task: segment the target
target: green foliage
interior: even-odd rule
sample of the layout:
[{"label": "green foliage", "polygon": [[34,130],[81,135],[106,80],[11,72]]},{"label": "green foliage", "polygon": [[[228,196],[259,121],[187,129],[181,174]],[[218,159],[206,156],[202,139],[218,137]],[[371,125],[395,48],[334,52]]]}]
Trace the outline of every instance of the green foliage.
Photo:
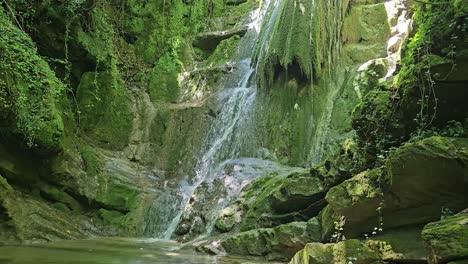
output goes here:
[{"label": "green foliage", "polygon": [[37,55],[35,46],[27,35],[13,25],[5,15],[3,9],[0,8],[0,110],[2,118],[1,122],[14,131],[22,135],[26,139],[29,146],[40,145],[48,149],[58,149],[64,129],[64,125],[60,115],[57,103],[63,95],[64,85],[57,79],[44,60]]},{"label": "green foliage", "polygon": [[445,127],[440,128],[432,127],[422,131],[418,131],[412,134],[410,140],[414,142],[418,141],[422,139],[434,136],[453,137],[468,137],[468,118],[463,123],[458,121],[453,120],[448,122]]},{"label": "green foliage", "polygon": [[399,118],[394,98],[392,96],[392,92],[383,88],[372,90],[366,94],[361,103],[358,104],[352,113],[352,125],[360,138],[363,145],[367,147],[367,150],[377,156],[383,154],[389,147],[398,145],[404,135],[404,129]]},{"label": "green foliage", "polygon": [[231,60],[238,46],[240,38],[240,36],[236,35],[234,35],[234,36],[228,39],[221,41],[219,45],[216,47],[215,51],[211,54],[206,63],[210,66],[216,65],[223,64]]},{"label": "green foliage", "polygon": [[169,102],[174,102],[178,99],[179,93],[178,73],[180,70],[180,64],[179,66],[171,53],[165,53],[158,61],[156,66],[153,69],[150,77],[148,89],[149,94],[152,101]]},{"label": "green foliage", "polygon": [[430,128],[437,116],[437,112],[438,100],[434,86],[436,79],[443,79],[448,76],[437,76],[432,71],[432,67],[442,64],[447,63],[455,64],[455,58],[460,47],[463,47],[468,26],[462,16],[457,15],[457,9],[444,1],[435,1],[430,4],[426,4],[419,2],[415,3],[415,13],[414,20],[417,26],[416,34],[409,41],[404,51],[402,63],[403,66],[395,81],[396,86],[400,91],[402,99],[401,104],[414,113],[413,117],[418,126],[420,132],[426,129]]},{"label": "green foliage", "polygon": [[87,174],[92,177],[96,177],[102,172],[102,168],[104,165],[102,161],[100,156],[93,151],[93,149],[89,147],[83,147],[81,150],[81,154],[84,164],[85,169]]}]

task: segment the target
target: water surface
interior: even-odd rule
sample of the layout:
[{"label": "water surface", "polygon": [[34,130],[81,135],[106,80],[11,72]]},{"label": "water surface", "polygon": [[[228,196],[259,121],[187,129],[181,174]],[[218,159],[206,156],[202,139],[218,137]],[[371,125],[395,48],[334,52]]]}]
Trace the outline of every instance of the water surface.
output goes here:
[{"label": "water surface", "polygon": [[107,238],[98,239],[67,241],[63,241],[44,244],[37,244],[22,246],[0,246],[0,264],[7,264],[74,264],[148,264],[152,263],[163,264],[203,264],[207,263],[220,264],[263,264],[268,262],[257,260],[250,260],[233,257],[211,256],[199,253],[189,249],[179,249],[178,244],[173,242],[149,239]]}]

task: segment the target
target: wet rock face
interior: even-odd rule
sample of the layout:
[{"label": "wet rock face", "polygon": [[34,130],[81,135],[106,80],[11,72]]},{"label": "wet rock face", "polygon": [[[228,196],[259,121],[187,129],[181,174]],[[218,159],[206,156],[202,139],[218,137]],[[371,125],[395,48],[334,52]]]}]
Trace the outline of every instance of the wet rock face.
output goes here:
[{"label": "wet rock face", "polygon": [[457,261],[462,261],[461,263],[468,261],[468,211],[466,210],[456,215],[446,217],[439,221],[431,223],[425,226],[422,232],[422,236],[429,256],[429,264],[445,263],[452,260],[458,263]]}]

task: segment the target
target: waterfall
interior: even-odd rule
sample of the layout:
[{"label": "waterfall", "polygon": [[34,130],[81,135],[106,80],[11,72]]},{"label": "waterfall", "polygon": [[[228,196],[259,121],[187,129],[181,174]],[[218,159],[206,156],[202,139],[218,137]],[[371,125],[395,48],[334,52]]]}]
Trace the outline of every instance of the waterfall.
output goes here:
[{"label": "waterfall", "polygon": [[[247,35],[241,43],[239,49],[245,48],[237,57],[237,73],[233,74],[232,80],[228,81],[220,92],[214,94],[210,99],[220,106],[216,114],[195,167],[193,176],[179,182],[176,189],[165,193],[159,198],[158,205],[165,207],[159,211],[159,230],[152,232],[157,236],[169,240],[173,235],[179,224],[182,216],[196,190],[202,183],[212,181],[217,175],[216,170],[221,166],[223,161],[237,158],[246,149],[253,147],[255,138],[253,128],[255,124],[254,117],[254,107],[257,93],[255,83],[249,83],[255,73],[255,68],[251,64],[254,47],[258,45],[263,50],[268,39],[281,1],[277,0],[272,3],[266,0],[259,9],[255,10],[251,15],[251,21]],[[259,32],[263,19],[269,10],[273,10],[270,15],[265,34],[259,39]],[[207,224],[207,232],[211,231],[214,220]]]}]

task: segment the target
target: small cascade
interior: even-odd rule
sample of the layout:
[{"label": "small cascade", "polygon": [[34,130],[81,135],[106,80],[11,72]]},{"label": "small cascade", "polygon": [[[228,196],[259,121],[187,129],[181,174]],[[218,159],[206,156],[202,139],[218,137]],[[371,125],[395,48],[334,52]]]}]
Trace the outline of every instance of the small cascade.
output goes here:
[{"label": "small cascade", "polygon": [[[219,168],[223,166],[223,161],[234,159],[247,152],[253,154],[255,144],[254,129],[255,122],[253,118],[257,93],[254,81],[255,68],[251,66],[253,48],[247,48],[237,56],[237,72],[233,73],[234,78],[228,81],[220,92],[216,93],[209,99],[214,105],[214,119],[195,167],[193,176],[179,182],[176,189],[162,196],[164,206],[168,206],[159,215],[161,228],[154,233],[161,238],[170,239],[175,232],[196,191],[202,184],[215,181],[219,174]],[[244,47],[254,47],[259,44],[262,51],[265,47],[269,33],[263,34],[257,43],[260,26],[270,7],[270,1],[264,1],[262,7],[252,13],[251,18],[250,31],[245,39]],[[276,0],[273,10],[269,18],[267,31],[271,31],[280,1]],[[219,213],[215,209],[211,214],[210,221],[206,225],[206,233],[210,232],[214,224],[214,214]],[[218,206],[220,211],[223,206]]]}]

